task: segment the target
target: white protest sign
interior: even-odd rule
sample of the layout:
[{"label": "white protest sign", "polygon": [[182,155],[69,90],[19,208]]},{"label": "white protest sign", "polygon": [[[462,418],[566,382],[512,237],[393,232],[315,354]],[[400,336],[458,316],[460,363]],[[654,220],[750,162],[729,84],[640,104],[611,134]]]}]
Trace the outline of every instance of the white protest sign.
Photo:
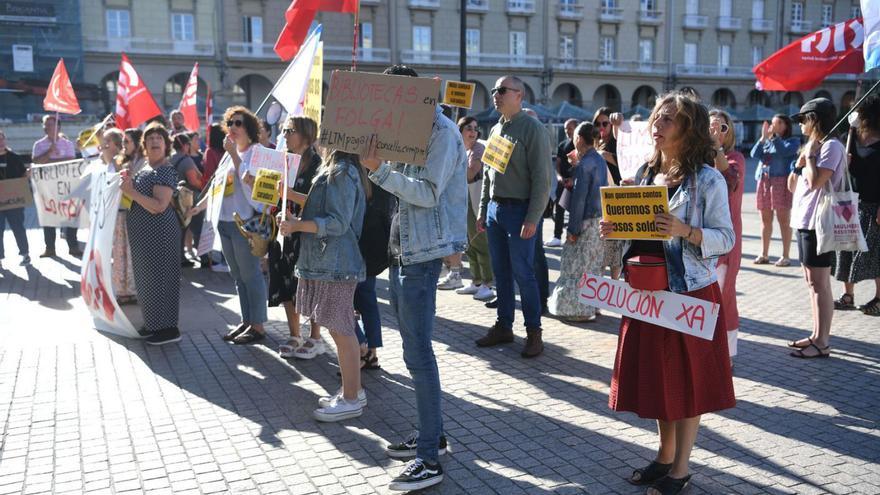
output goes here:
[{"label": "white protest sign", "polygon": [[[218,225],[221,207],[226,192],[228,180],[234,172],[234,165],[229,155],[225,153],[213,177],[209,188],[206,194],[206,216],[199,242],[197,253],[200,257],[213,250],[218,251],[222,250],[218,229]],[[230,181],[230,185],[235,183]]]},{"label": "white protest sign", "polygon": [[40,225],[44,227],[69,227],[82,228],[88,225],[87,214],[83,212],[88,199],[82,196],[76,197],[70,193],[79,189],[83,179],[83,172],[88,168],[84,160],[80,159],[44,165],[34,165],[31,169],[31,183],[33,187],[35,207]]},{"label": "white protest sign", "polygon": [[288,184],[294,184],[297,175],[301,156],[296,154],[288,153],[276,149],[272,149],[258,145],[254,145],[250,160],[248,167],[248,174],[256,176],[258,170],[262,168],[279,172],[285,174],[285,159],[287,159]]},{"label": "white protest sign", "polygon": [[618,129],[617,140],[617,161],[622,179],[633,178],[639,167],[648,161],[654,152],[654,145],[650,127],[648,122],[636,122],[624,121]]},{"label": "white protest sign", "polygon": [[719,304],[667,291],[647,291],[635,289],[625,282],[589,274],[585,274],[579,282],[581,303],[587,305],[606,310],[676,331],[712,341],[720,308]]},{"label": "white protest sign", "polygon": [[91,174],[91,197],[89,209],[90,228],[81,270],[81,294],[91,314],[96,329],[125,337],[138,338],[138,334],[124,313],[117,304],[112,285],[112,248],[114,240],[114,230],[118,215],[118,208],[121,196],[121,179],[119,173],[111,173],[105,170]]}]

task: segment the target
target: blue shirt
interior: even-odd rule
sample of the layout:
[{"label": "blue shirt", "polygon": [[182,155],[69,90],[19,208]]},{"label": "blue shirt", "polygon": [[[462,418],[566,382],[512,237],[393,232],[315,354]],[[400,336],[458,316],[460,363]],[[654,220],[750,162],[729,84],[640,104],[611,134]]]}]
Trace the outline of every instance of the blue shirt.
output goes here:
[{"label": "blue shirt", "polygon": [[787,177],[791,170],[792,161],[797,157],[800,140],[795,137],[784,138],[774,137],[766,141],[760,141],[756,142],[751,151],[751,157],[759,159],[761,163],[757,168],[754,180],[758,181],[765,172],[771,177]]}]

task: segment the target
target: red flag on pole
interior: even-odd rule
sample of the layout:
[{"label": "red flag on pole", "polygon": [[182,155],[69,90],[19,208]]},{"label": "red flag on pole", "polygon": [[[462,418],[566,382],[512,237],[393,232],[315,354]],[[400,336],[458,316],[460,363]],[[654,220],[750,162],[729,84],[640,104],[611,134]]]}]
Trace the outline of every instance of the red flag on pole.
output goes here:
[{"label": "red flag on pole", "polygon": [[58,113],[62,113],[75,115],[81,112],[79,104],[75,94],[67,71],[62,57],[57,64],[49,84],[43,104],[44,110]]},{"label": "red flag on pole", "polygon": [[123,52],[120,66],[117,91],[115,121],[118,128],[123,129],[137,126],[162,113],[145,84],[130,62],[127,56]]},{"label": "red flag on pole", "polygon": [[196,62],[190,75],[179,105],[179,109],[184,117],[184,125],[190,131],[199,131],[200,125],[197,109],[198,68],[198,62]]},{"label": "red flag on pole", "polygon": [[863,72],[864,62],[862,47],[864,39],[864,30],[861,17],[830,26],[797,40],[778,51],[754,67],[753,71],[758,81],[755,86],[762,90],[791,91],[803,91],[815,88],[830,74],[841,73],[849,73],[858,74]]},{"label": "red flag on pole", "polygon": [[293,0],[285,14],[285,23],[277,39],[274,49],[277,55],[284,61],[292,59],[298,52],[306,38],[317,11],[323,11],[349,13],[357,13],[359,5],[358,0]]}]

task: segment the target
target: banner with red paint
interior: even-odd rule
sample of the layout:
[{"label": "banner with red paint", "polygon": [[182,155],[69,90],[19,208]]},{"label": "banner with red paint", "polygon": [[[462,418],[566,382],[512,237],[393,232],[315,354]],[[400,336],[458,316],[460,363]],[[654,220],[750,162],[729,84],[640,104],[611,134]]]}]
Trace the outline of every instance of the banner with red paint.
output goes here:
[{"label": "banner with red paint", "polygon": [[864,62],[862,49],[864,40],[864,30],[861,18],[856,18],[827,27],[798,39],[775,53],[754,67],[753,71],[758,81],[755,87],[765,91],[806,91],[819,86],[825,78],[832,74],[843,73],[859,74],[863,72]]},{"label": "banner with red paint", "polygon": [[34,201],[39,223],[44,227],[69,227],[82,228],[88,226],[88,218],[85,210],[87,199],[75,192],[82,190],[85,172],[89,169],[88,164],[85,160],[79,159],[43,165],[33,165],[31,169],[31,183],[34,194]]},{"label": "banner with red paint", "polygon": [[44,100],[43,104],[44,110],[51,112],[55,112],[74,115],[79,114],[81,110],[64,63],[63,58],[61,58],[56,66],[54,73],[50,80]]},{"label": "banner with red paint", "polygon": [[711,302],[667,291],[647,291],[634,289],[626,282],[589,274],[585,274],[579,282],[581,303],[623,315],[676,331],[712,341],[720,309],[719,305]]},{"label": "banner with red paint", "polygon": [[184,125],[190,131],[200,132],[200,127],[199,117],[197,109],[198,70],[198,62],[196,62],[190,75],[178,108],[184,116]]},{"label": "banner with red paint", "polygon": [[126,337],[135,338],[139,337],[134,327],[117,303],[112,284],[112,247],[114,240],[114,229],[117,218],[121,195],[121,179],[119,173],[111,173],[105,169],[91,174],[91,195],[89,209],[90,228],[81,269],[81,292],[83,299],[91,314],[96,329]]}]

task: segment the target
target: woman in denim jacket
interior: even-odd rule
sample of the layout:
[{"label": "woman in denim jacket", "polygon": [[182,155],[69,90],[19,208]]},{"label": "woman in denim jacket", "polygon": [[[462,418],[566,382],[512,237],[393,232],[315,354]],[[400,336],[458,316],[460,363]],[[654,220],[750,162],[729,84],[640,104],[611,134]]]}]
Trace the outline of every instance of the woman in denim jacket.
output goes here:
[{"label": "woman in denim jacket", "polygon": [[329,330],[337,348],[343,386],[336,394],[319,399],[319,408],[312,413],[317,420],[331,422],[360,416],[367,399],[360,385],[360,351],[355,332],[356,323],[353,304],[354,293],[358,282],[366,279],[366,269],[358,244],[366,205],[365,190],[369,183],[356,155],[334,150],[326,159],[317,173],[300,217],[281,222],[279,229],[283,235],[300,232],[300,252],[295,271],[299,281],[295,300],[297,312]]},{"label": "woman in denim jacket", "polygon": [[[679,493],[689,482],[688,463],[702,414],[729,408],[735,405],[724,315],[722,305],[711,341],[627,317],[622,318],[616,358],[608,404],[614,410],[635,412],[641,417],[657,419],[660,444],[656,458],[646,467],[635,471],[629,481],[638,485],[652,485],[647,493]],[[709,132],[709,116],[704,106],[683,93],[671,93],[658,101],[650,118],[655,148],[654,156],[636,174],[636,180],[643,184],[666,185],[669,189],[670,213],[655,216],[659,231],[672,237],[669,241],[634,241],[625,247],[626,259],[639,253],[665,257],[669,291],[720,304],[722,299],[715,269],[717,257],[729,251],[734,245],[734,233],[729,212],[726,184],[722,174],[705,164],[713,162],[715,152]],[[600,224],[601,235],[606,236],[613,231],[613,224],[603,220]]]}]

